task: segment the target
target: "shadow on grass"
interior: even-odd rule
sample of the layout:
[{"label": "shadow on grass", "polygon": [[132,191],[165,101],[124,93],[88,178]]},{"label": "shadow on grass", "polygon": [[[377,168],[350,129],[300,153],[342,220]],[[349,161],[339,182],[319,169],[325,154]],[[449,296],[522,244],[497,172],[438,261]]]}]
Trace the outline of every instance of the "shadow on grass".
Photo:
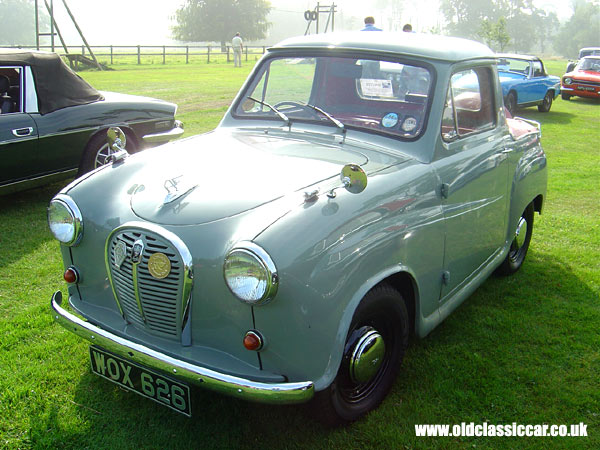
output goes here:
[{"label": "shadow on grass", "polygon": [[[565,112],[551,111],[547,113],[542,113],[533,108],[526,108],[524,109],[517,109],[514,115],[517,117],[522,117],[538,121],[543,125],[546,124],[569,124],[577,119],[577,115],[571,113]],[[542,130],[543,133],[543,127]]]},{"label": "shadow on grass", "polygon": [[46,209],[50,200],[67,184],[69,180],[54,183],[46,186],[4,196],[0,196],[0,223],[2,223],[2,238],[0,242],[0,269],[25,255],[34,251],[42,243],[53,239],[47,225]]},{"label": "shadow on grass", "polygon": [[[193,392],[192,418],[187,418],[134,393],[124,391],[88,372],[78,380],[74,398],[78,418],[87,426],[70,427],[63,425],[56,408],[34,412],[31,418],[31,441],[39,447],[86,448],[228,448],[394,448],[417,448],[425,444],[414,436],[414,424],[475,422],[504,423],[588,423],[591,428],[600,421],[593,413],[600,405],[596,374],[593,369],[600,313],[596,306],[597,294],[590,285],[573,273],[567,262],[533,251],[521,271],[511,277],[491,277],[456,311],[424,340],[414,339],[392,392],[379,408],[363,419],[348,427],[332,430],[325,429],[311,418],[308,406],[274,406],[250,403],[198,389]],[[521,441],[478,438],[451,440],[456,445],[476,444],[483,447],[520,446]],[[446,447],[450,441],[427,441],[432,446]]]}]

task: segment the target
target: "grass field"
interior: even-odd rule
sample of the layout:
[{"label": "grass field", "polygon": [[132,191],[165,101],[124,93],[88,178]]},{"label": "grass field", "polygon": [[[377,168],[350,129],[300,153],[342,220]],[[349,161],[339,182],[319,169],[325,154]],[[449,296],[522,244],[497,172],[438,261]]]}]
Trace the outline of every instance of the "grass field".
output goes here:
[{"label": "grass field", "polygon": [[[366,418],[344,429],[327,430],[309,419],[304,407],[274,407],[247,403],[203,391],[194,393],[195,416],[190,420],[132,393],[125,392],[90,373],[87,344],[53,323],[49,311],[50,295],[59,288],[66,292],[58,246],[46,228],[45,205],[60,188],[59,184],[0,198],[0,448],[138,449],[213,448],[343,448],[347,449],[378,448],[401,449],[426,448],[600,448],[600,200],[600,104],[582,99],[557,100],[547,115],[529,107],[518,114],[541,122],[549,169],[548,196],[542,217],[537,216],[528,261],[513,278],[492,278],[424,340],[413,340],[392,392],[385,402]],[[236,70],[230,65],[185,64],[150,67],[127,66],[111,72],[86,72],[82,75],[98,88],[157,97],[180,104],[178,117],[186,123],[187,136],[214,128],[251,67]],[[414,424],[460,423],[588,424],[588,438],[415,438]],[[551,61],[550,72],[561,74],[566,61]]]}]

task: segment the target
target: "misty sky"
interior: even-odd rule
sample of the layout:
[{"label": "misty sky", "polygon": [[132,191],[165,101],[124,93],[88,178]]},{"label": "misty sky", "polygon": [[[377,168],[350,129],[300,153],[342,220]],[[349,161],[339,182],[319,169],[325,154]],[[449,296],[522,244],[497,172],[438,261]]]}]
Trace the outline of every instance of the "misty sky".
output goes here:
[{"label": "misty sky", "polygon": [[[90,45],[106,45],[110,44],[133,45],[160,45],[172,43],[170,28],[173,24],[172,18],[177,8],[182,4],[182,0],[104,0],[100,2],[96,0],[68,0],[67,2]],[[291,35],[304,33],[306,23],[302,14],[304,10],[314,8],[317,2],[304,0],[270,0],[277,15],[276,25],[265,42],[272,44],[285,37],[286,31]],[[377,25],[389,30],[393,27],[391,10],[379,10],[374,7],[379,2],[360,0],[337,0],[336,30],[355,29],[362,24],[362,18],[369,14],[375,17]],[[439,0],[405,0],[403,10],[397,12],[396,22],[400,24],[410,22],[416,30],[426,32],[442,22],[439,13]],[[59,26],[69,45],[80,45],[81,41],[60,0],[54,0],[55,15]],[[556,12],[561,20],[568,18],[572,13],[570,2],[563,0],[535,0],[536,6]],[[321,5],[330,5],[331,1],[320,1]],[[60,45],[58,39],[55,44]]]}]

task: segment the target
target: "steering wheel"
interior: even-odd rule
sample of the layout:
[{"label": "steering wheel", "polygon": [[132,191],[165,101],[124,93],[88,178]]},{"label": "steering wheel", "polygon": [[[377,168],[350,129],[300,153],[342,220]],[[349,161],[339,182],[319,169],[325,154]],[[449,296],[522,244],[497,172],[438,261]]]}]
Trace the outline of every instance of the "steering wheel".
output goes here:
[{"label": "steering wheel", "polygon": [[304,104],[294,101],[282,101],[278,103],[273,106],[278,109],[279,109],[283,107],[300,108],[303,112],[304,111],[310,112],[316,115],[318,115],[318,113],[311,108]]}]

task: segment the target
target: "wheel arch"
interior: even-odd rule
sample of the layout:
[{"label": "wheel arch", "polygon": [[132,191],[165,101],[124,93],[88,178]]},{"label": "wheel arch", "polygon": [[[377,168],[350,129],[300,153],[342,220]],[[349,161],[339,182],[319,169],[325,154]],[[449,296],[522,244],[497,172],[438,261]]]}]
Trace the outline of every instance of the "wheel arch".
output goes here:
[{"label": "wheel arch", "polygon": [[409,331],[419,333],[419,325],[416,321],[420,319],[419,296],[419,290],[415,275],[409,268],[403,265],[399,265],[382,271],[366,280],[360,288],[354,294],[348,304],[340,323],[337,334],[337,341],[333,348],[335,349],[330,359],[329,364],[321,378],[315,381],[315,386],[316,390],[321,390],[327,387],[332,382],[336,375],[342,360],[343,352],[343,348],[355,313],[362,301],[369,291],[382,284],[388,284],[398,291],[404,299],[409,316],[410,327]]},{"label": "wheel arch", "polygon": [[543,205],[544,197],[542,194],[540,194],[534,198],[533,201],[534,211],[540,213],[538,214],[542,214]]},{"label": "wheel arch", "polygon": [[80,157],[78,169],[78,176],[81,176],[84,172],[83,173],[84,162],[85,156],[93,142],[93,141],[103,134],[106,140],[106,133],[109,128],[113,126],[118,126],[125,134],[127,140],[131,140],[133,142],[135,150],[133,152],[140,151],[140,143],[136,135],[133,131],[128,125],[124,124],[119,125],[113,125],[103,126],[95,132],[90,135]]}]

